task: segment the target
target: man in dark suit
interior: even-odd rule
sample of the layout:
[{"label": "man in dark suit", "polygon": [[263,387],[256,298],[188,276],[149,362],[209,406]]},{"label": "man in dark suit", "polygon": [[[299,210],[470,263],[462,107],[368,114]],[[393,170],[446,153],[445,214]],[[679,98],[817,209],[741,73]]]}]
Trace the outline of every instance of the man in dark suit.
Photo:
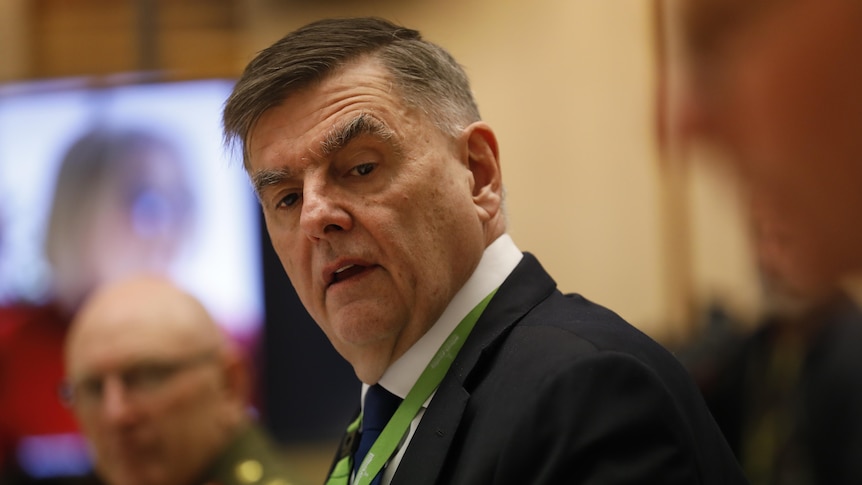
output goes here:
[{"label": "man in dark suit", "polygon": [[[260,53],[248,66],[223,110],[226,138],[241,145],[246,168],[260,200],[273,245],[304,306],[364,384],[362,417],[352,423],[327,483],[439,484],[650,483],[745,483],[740,470],[687,373],[668,352],[613,313],[577,295],[562,295],[534,257],[519,250],[506,232],[498,149],[494,131],[481,120],[464,71],[444,49],[422,39],[418,32],[375,18],[322,20],[296,30]],[[380,396],[395,394],[394,416],[378,419]]]}]

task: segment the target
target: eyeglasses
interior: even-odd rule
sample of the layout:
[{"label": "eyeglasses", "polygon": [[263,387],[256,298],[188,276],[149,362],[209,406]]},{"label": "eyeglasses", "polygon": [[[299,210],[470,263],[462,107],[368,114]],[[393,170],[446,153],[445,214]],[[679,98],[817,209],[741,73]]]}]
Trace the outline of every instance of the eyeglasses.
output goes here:
[{"label": "eyeglasses", "polygon": [[212,351],[207,351],[187,358],[169,361],[158,360],[137,363],[119,371],[100,375],[90,375],[76,381],[67,381],[60,385],[59,392],[61,401],[67,406],[82,409],[95,409],[103,400],[106,381],[112,376],[118,378],[127,396],[133,399],[138,399],[155,394],[170,380],[179,373],[215,359],[216,353]]}]

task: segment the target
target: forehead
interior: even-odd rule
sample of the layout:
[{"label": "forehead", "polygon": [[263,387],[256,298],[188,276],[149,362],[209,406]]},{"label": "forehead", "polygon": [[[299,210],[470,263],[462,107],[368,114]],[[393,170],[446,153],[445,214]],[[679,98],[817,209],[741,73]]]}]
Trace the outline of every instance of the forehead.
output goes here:
[{"label": "forehead", "polygon": [[389,73],[379,60],[365,57],[346,65],[319,82],[291,94],[279,105],[264,112],[249,134],[249,146],[250,162],[253,167],[267,166],[273,164],[273,157],[280,160],[287,156],[312,157],[319,153],[321,143],[328,132],[361,114],[368,114],[396,132],[405,125],[416,122],[417,116],[410,116],[410,110],[404,102]]},{"label": "forehead", "polygon": [[122,298],[105,302],[80,317],[69,339],[67,351],[67,364],[71,373],[83,373],[109,370],[143,360],[181,357],[208,346],[210,338],[206,333],[197,330],[199,316],[191,309],[165,301],[146,305],[124,304]]}]

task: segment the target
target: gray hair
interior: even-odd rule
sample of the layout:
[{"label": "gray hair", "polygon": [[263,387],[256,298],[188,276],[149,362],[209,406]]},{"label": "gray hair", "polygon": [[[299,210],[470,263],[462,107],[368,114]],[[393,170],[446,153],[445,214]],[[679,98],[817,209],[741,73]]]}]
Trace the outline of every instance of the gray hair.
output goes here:
[{"label": "gray hair", "polygon": [[380,59],[391,75],[395,86],[406,105],[419,109],[444,133],[455,136],[470,123],[481,120],[465,71],[445,49],[422,38],[418,31],[399,26],[380,18],[364,17],[319,20],[293,31],[257,55],[247,66],[226,103],[223,113],[224,142],[230,147],[240,144],[246,169],[249,162],[248,144],[250,133],[264,112],[276,106],[291,94],[325,78],[339,68],[365,55]]}]

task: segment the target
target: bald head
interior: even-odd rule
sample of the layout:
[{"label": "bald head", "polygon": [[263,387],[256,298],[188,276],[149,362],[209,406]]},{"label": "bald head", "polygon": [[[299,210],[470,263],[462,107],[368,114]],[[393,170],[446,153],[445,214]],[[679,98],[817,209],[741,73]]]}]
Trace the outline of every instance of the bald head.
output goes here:
[{"label": "bald head", "polygon": [[152,276],[136,276],[97,290],[83,305],[73,321],[66,343],[66,369],[73,409],[92,447],[97,471],[110,485],[179,485],[193,482],[212,463],[245,420],[247,380],[243,360],[199,301],[164,278]]},{"label": "bald head", "polygon": [[89,298],[74,319],[67,342],[67,368],[70,373],[75,374],[76,354],[80,352],[94,353],[104,346],[104,351],[117,352],[118,346],[129,357],[137,353],[149,355],[153,353],[173,355],[191,350],[221,352],[225,351],[227,344],[224,334],[200,302],[194,297],[163,277],[152,275],[138,275],[99,289]]}]

